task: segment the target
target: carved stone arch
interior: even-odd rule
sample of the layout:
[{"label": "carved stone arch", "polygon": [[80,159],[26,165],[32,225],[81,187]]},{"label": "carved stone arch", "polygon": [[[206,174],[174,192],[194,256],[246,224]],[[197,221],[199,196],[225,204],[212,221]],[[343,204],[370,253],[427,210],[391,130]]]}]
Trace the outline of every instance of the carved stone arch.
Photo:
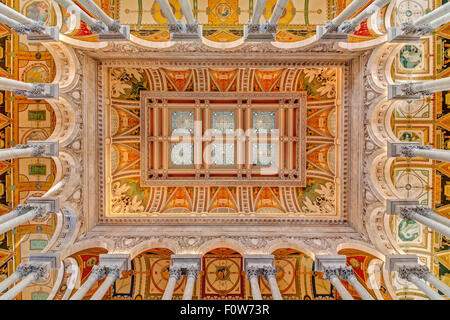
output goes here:
[{"label": "carved stone arch", "polygon": [[183,253],[179,245],[175,240],[167,238],[160,238],[158,239],[151,239],[143,241],[134,246],[130,248],[128,252],[130,255],[130,259],[133,259],[140,254],[149,250],[157,248],[163,248],[171,250],[174,254]]},{"label": "carved stone arch", "polygon": [[345,240],[337,244],[336,248],[338,253],[342,250],[347,249],[354,249],[362,252],[367,253],[383,261],[385,261],[385,256],[383,253],[376,249],[372,247],[368,246],[368,244],[355,240]]},{"label": "carved stone arch", "polygon": [[302,253],[303,253],[309,257],[313,260],[315,260],[315,255],[316,257],[317,252],[315,252],[313,248],[301,243],[294,241],[280,239],[276,239],[278,240],[271,241],[267,246],[265,250],[267,254],[272,254],[275,250],[285,248],[293,249],[297,250]]},{"label": "carved stone arch", "polygon": [[395,158],[388,158],[385,149],[380,149],[368,156],[367,162],[370,163],[369,172],[369,185],[373,194],[380,202],[384,203],[386,198],[401,198],[394,186],[390,178],[390,167]]},{"label": "carved stone arch", "polygon": [[368,66],[367,73],[368,73],[372,88],[379,93],[384,94],[386,93],[388,83],[392,83],[391,70],[391,65],[394,58],[397,53],[400,49],[400,45],[397,43],[388,43],[386,42],[374,50],[369,58],[367,65]]},{"label": "carved stone arch", "polygon": [[78,59],[72,47],[59,41],[57,42],[44,42],[43,44],[46,48],[51,54],[54,60],[56,72],[53,83],[59,83],[59,93],[66,92],[72,90],[79,80],[80,76],[79,68],[80,70],[80,64]]},{"label": "carved stone arch", "polygon": [[61,207],[61,212],[57,212],[57,224],[53,235],[47,246],[43,250],[43,252],[59,252],[67,248],[75,241],[76,231],[79,226],[77,215],[73,209],[67,206]]},{"label": "carved stone arch", "polygon": [[388,141],[396,140],[396,137],[393,132],[391,127],[390,120],[393,113],[395,109],[395,102],[387,100],[385,96],[380,96],[370,105],[367,116],[369,120],[370,124],[367,128],[368,133],[374,142],[381,148],[385,148]]},{"label": "carved stone arch", "polygon": [[60,252],[60,259],[64,259],[72,255],[82,251],[94,248],[103,248],[109,252],[113,251],[115,247],[115,243],[112,239],[108,239],[104,237],[97,237],[95,238],[87,239],[78,241],[73,244],[66,249]]},{"label": "carved stone arch", "polygon": [[[76,192],[76,187],[80,182],[80,164],[77,160],[71,153],[69,150],[62,150],[59,152],[58,163],[57,168],[59,168],[58,174],[55,179],[56,183],[48,191],[44,196],[51,197],[60,197],[60,201],[63,203]],[[78,200],[77,197],[73,200]]]},{"label": "carved stone arch", "polygon": [[238,241],[234,239],[226,238],[219,238],[215,239],[209,240],[202,244],[202,245],[195,249],[196,253],[204,255],[205,254],[214,249],[219,248],[228,248],[233,250],[237,252],[242,255],[243,255],[248,253],[246,248]]},{"label": "carved stone arch", "polygon": [[237,40],[229,42],[217,42],[209,40],[202,36],[201,38],[201,42],[207,46],[212,48],[223,49],[229,49],[237,47],[243,44],[245,40],[243,37]]},{"label": "carved stone arch", "polygon": [[392,235],[389,229],[389,225],[385,223],[390,218],[386,215],[385,208],[385,204],[379,202],[374,204],[373,204],[367,208],[366,213],[367,218],[366,223],[366,227],[369,238],[379,252],[385,255],[391,254],[395,254],[401,250]]},{"label": "carved stone arch", "polygon": [[340,42],[338,43],[341,48],[354,51],[371,49],[381,45],[385,42],[387,41],[387,35],[383,35],[374,39],[364,41],[356,42]]},{"label": "carved stone arch", "polygon": [[[48,101],[54,111],[56,122],[54,130],[48,140],[55,140],[59,141],[60,148],[68,145],[74,141],[79,134],[80,130],[78,122],[78,113],[76,109],[71,100],[64,96],[62,96],[57,100],[52,100],[52,99]],[[78,149],[81,149],[81,145],[80,145]]]}]

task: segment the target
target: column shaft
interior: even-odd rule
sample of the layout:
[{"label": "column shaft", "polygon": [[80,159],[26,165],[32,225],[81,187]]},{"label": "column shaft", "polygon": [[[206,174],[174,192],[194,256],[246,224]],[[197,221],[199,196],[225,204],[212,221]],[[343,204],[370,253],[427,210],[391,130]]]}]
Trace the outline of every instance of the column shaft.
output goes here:
[{"label": "column shaft", "polygon": [[353,0],[339,15],[332,20],[332,23],[337,26],[338,26],[368,2],[367,0]]},{"label": "column shaft", "polygon": [[267,278],[270,286],[271,291],[273,300],[283,300],[282,296],[279,289],[275,276],[271,276]]},{"label": "column shaft", "polygon": [[352,275],[348,277],[348,281],[358,293],[363,300],[373,300],[375,299],[371,296],[354,275]]},{"label": "column shaft", "polygon": [[83,298],[86,294],[91,288],[99,279],[99,276],[96,274],[91,272],[90,276],[88,278],[83,284],[75,293],[69,300],[82,300]]},{"label": "column shaft", "polygon": [[82,5],[94,15],[96,16],[103,22],[108,26],[114,23],[114,20],[109,16],[91,0],[78,0],[78,2]]},{"label": "column shaft", "polygon": [[156,0],[169,24],[175,25],[176,23],[177,25],[177,21],[170,6],[168,2],[168,0]]},{"label": "column shaft", "polygon": [[8,288],[17,281],[23,278],[21,273],[16,271],[10,276],[1,282],[0,283],[0,293],[7,289]]},{"label": "column shaft", "polygon": [[428,218],[417,213],[413,215],[413,219],[427,226],[431,229],[444,235],[447,237],[450,237],[450,227],[447,227],[447,226]]},{"label": "column shaft", "polygon": [[253,299],[254,300],[262,300],[262,297],[259,286],[259,277],[257,276],[253,276],[249,278],[249,279],[251,287],[251,291]]},{"label": "column shaft", "polygon": [[33,209],[32,209],[28,212],[22,215],[7,221],[1,224],[0,225],[0,234],[2,234],[11,230],[14,228],[27,222],[34,219],[39,213],[40,213],[41,209],[37,207]]},{"label": "column shaft", "polygon": [[[16,32],[19,33],[23,33],[27,30],[25,25],[18,22],[0,13],[0,23],[1,23],[7,26],[12,29]],[[18,31],[22,29],[24,31]]]},{"label": "column shaft", "polygon": [[33,89],[33,84],[6,78],[2,77],[0,77],[0,89],[5,90],[11,91],[12,90],[24,90],[29,91]]},{"label": "column shaft", "polygon": [[432,92],[436,92],[450,89],[450,76],[445,78],[435,80],[431,80],[413,84],[413,87],[415,91],[423,91],[428,90]]},{"label": "column shaft", "polygon": [[15,208],[7,214],[0,216],[0,224],[1,224],[12,219],[17,217],[22,213],[20,209],[17,207]]},{"label": "column shaft", "polygon": [[191,6],[189,0],[179,0],[180,5],[184,16],[185,16],[187,24],[195,24],[195,22]]},{"label": "column shaft", "polygon": [[278,22],[289,0],[278,0],[272,13],[272,15],[269,21],[269,24],[273,25],[278,24]]},{"label": "column shaft", "polygon": [[192,300],[193,291],[196,278],[191,276],[187,276],[186,284],[182,299],[185,300]]},{"label": "column shaft", "polygon": [[90,300],[100,300],[103,298],[107,291],[117,278],[117,275],[113,273],[109,273],[105,280],[102,284],[96,291],[92,296]]},{"label": "column shaft", "polygon": [[359,14],[355,17],[349,21],[353,26],[357,27],[358,25],[369,17],[377,11],[384,7],[385,5],[391,1],[392,0],[376,0]]},{"label": "column shaft", "polygon": [[161,300],[172,300],[173,293],[174,291],[175,285],[178,279],[174,276],[169,276],[169,279],[163,295]]},{"label": "column shaft", "polygon": [[25,16],[13,9],[2,3],[0,3],[0,13],[5,15],[18,22],[24,24],[31,24],[36,23],[38,22]]},{"label": "column shaft", "polygon": [[408,281],[412,282],[414,284],[421,290],[432,300],[445,300],[445,298],[441,296],[435,291],[432,289],[423,281],[415,275],[411,273],[409,274],[408,275]]},{"label": "column shaft", "polygon": [[97,24],[97,20],[96,20],[88,15],[87,13],[82,10],[70,0],[54,0],[62,6],[68,11],[73,14],[73,11],[80,15],[80,19],[86,23],[89,27],[95,26]]},{"label": "column shaft", "polygon": [[426,273],[425,278],[426,281],[430,283],[434,286],[445,295],[449,298],[450,298],[450,289],[447,285],[440,281],[440,280],[430,273]]},{"label": "column shaft", "polygon": [[429,23],[440,17],[443,14],[447,13],[450,9],[450,2],[439,7],[414,21],[413,22],[414,26],[418,26]]},{"label": "column shaft", "polygon": [[450,162],[450,151],[438,149],[426,149],[412,148],[412,150],[414,157],[420,157],[428,159],[437,160],[439,161]]},{"label": "column shaft", "polygon": [[31,272],[22,280],[15,286],[9,290],[3,295],[0,298],[0,300],[10,300],[14,299],[17,295],[23,291],[23,289],[27,287],[31,282],[35,281],[36,272]]},{"label": "column shaft", "polygon": [[249,24],[259,24],[261,16],[267,2],[267,0],[256,0],[256,4],[254,4],[253,13],[251,20]]},{"label": "column shaft", "polygon": [[330,278],[330,282],[334,285],[341,296],[343,300],[354,300],[353,298],[343,285],[339,279],[338,276],[334,275],[333,274]]},{"label": "column shaft", "polygon": [[430,25],[433,29],[436,29],[442,25],[450,21],[450,12],[440,18],[437,19],[431,22]]}]

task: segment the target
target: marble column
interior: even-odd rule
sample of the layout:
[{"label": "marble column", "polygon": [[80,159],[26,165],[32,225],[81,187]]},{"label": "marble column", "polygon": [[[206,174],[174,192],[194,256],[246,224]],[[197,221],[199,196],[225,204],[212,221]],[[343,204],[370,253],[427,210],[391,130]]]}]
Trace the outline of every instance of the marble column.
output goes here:
[{"label": "marble column", "polygon": [[248,279],[250,283],[252,296],[253,300],[262,300],[262,296],[260,291],[259,282],[259,276],[261,273],[261,269],[258,267],[254,266],[250,266],[246,268],[247,278]]},{"label": "marble column", "polygon": [[374,300],[374,298],[370,294],[358,280],[354,274],[353,268],[349,266],[340,269],[340,278],[344,280],[349,282],[352,286],[358,293],[360,297],[364,300]]},{"label": "marble column", "polygon": [[187,24],[192,25],[197,23],[194,18],[192,9],[189,0],[179,0],[179,3],[181,7],[183,14],[186,19]]},{"label": "marble column", "polygon": [[434,29],[445,23],[449,21],[450,15],[450,1],[425,15],[411,22],[407,22],[403,23],[400,27],[392,27],[388,29],[388,42],[393,42],[414,43],[419,41],[421,36],[426,36],[431,35]]},{"label": "marble column", "polygon": [[260,19],[262,15],[264,9],[267,2],[267,0],[256,0],[256,4],[255,2],[254,5],[252,17],[248,24],[251,25],[259,25],[260,23]]},{"label": "marble column", "polygon": [[192,300],[192,298],[194,287],[195,281],[197,280],[199,272],[199,268],[195,265],[191,265],[193,266],[188,266],[186,269],[186,284],[182,299],[185,300]]},{"label": "marble column", "polygon": [[340,280],[338,276],[340,275],[341,269],[340,267],[328,266],[324,266],[324,279],[329,280],[339,293],[341,296],[343,300],[354,300],[350,293],[347,290],[343,285]]},{"label": "marble column", "polygon": [[181,268],[177,267],[170,267],[169,270],[169,278],[163,295],[161,300],[172,300],[172,298],[175,287],[176,282],[181,279],[182,273],[182,272]]},{"label": "marble column", "polygon": [[91,0],[78,0],[79,3],[93,14],[99,18],[101,22],[102,22],[106,25],[108,30],[103,31],[98,34],[98,41],[122,41],[130,39],[130,27],[128,26],[121,25],[119,20],[114,20],[103,11],[96,3]]},{"label": "marble column", "polygon": [[11,148],[0,149],[0,161],[9,160],[17,158],[34,157],[49,157],[58,156],[58,141],[30,141],[27,145],[23,145],[19,144]]},{"label": "marble column", "polygon": [[79,18],[80,19],[88,25],[92,33],[96,33],[98,34],[109,31],[108,30],[108,28],[103,21],[99,20],[96,20],[90,16],[84,11],[79,8],[75,3],[70,0],[54,0],[63,7],[69,12],[72,14],[75,14],[77,19]]},{"label": "marble column", "polygon": [[410,207],[406,207],[400,208],[400,215],[405,218],[419,222],[425,225],[434,231],[438,232],[444,235],[449,238],[450,236],[450,227],[449,227],[426,216],[431,212],[428,210],[424,210],[424,208],[416,206]]},{"label": "marble column", "polygon": [[269,282],[269,284],[271,291],[273,300],[283,300],[282,296],[280,292],[276,278],[276,274],[277,272],[276,268],[275,268],[271,266],[267,266],[263,268],[263,275],[265,279]]},{"label": "marble column", "polygon": [[348,34],[339,32],[339,26],[349,17],[357,11],[366,4],[369,0],[354,0],[336,17],[332,20],[327,22],[324,26],[317,26],[316,32],[316,36],[317,40],[322,41],[348,41]]},{"label": "marble column", "polygon": [[82,300],[83,298],[86,294],[97,281],[105,277],[106,275],[106,270],[105,266],[95,265],[92,269],[90,274],[88,278],[69,300]]},{"label": "marble column", "polygon": [[449,288],[432,275],[427,267],[419,264],[417,255],[413,254],[399,254],[395,255],[386,255],[385,269],[392,272],[396,270],[400,278],[408,281],[414,284],[432,300],[445,300],[441,295],[426,284],[423,280],[427,281],[431,283],[442,292],[448,296],[449,292]]},{"label": "marble column", "polygon": [[420,265],[404,265],[399,267],[398,272],[400,278],[404,279],[414,284],[422,291],[432,300],[445,300],[445,298],[440,295],[426,284],[421,278],[425,277],[424,273],[428,273],[428,267]]},{"label": "marble column", "polygon": [[26,223],[36,218],[40,218],[49,212],[45,212],[45,208],[39,206],[23,205],[18,205],[11,214],[15,216],[15,217],[4,222],[0,224],[0,234],[3,234],[13,229],[18,226]]},{"label": "marble column", "polygon": [[420,99],[424,96],[433,94],[434,92],[438,92],[446,90],[450,90],[450,77],[445,77],[445,78],[414,83],[388,84],[388,99]]},{"label": "marble column", "polygon": [[4,291],[10,287],[11,285],[20,280],[23,278],[23,273],[19,271],[21,271],[20,266],[19,266],[16,271],[7,278],[1,282],[0,283],[0,293]]},{"label": "marble column", "polygon": [[17,33],[22,34],[26,34],[28,42],[36,42],[59,41],[59,28],[55,27],[51,27],[45,26],[42,22],[31,19],[2,3],[0,3],[0,22],[8,26],[13,29]]},{"label": "marble column", "polygon": [[105,266],[105,272],[107,276],[103,283],[102,284],[96,291],[92,296],[90,300],[100,300],[103,298],[107,291],[116,280],[120,278],[120,274],[121,270],[119,266]]},{"label": "marble column", "polygon": [[10,289],[0,297],[0,300],[12,300],[26,288],[29,284],[42,278],[49,274],[50,270],[56,270],[59,266],[59,254],[51,253],[31,253],[28,258],[28,263],[26,263],[19,265],[14,273],[7,279],[0,284],[0,292],[6,289],[16,281],[21,280],[20,282]]},{"label": "marble column", "polygon": [[269,25],[273,25],[276,26],[283,12],[284,11],[289,0],[278,0],[273,11],[270,19],[269,20]]},{"label": "marble column", "polygon": [[26,95],[30,99],[39,99],[58,98],[59,94],[59,84],[43,83],[28,83],[16,80],[0,77],[0,90],[6,90],[18,95]]},{"label": "marble column", "polygon": [[445,283],[441,282],[438,278],[431,274],[427,268],[426,272],[423,273],[423,279],[431,284],[444,294],[446,296],[449,298],[450,298],[450,289]]},{"label": "marble column", "polygon": [[22,275],[22,280],[16,285],[0,297],[0,300],[12,300],[28,286],[32,282],[36,281],[41,278],[44,277],[47,272],[47,267],[42,265],[35,265],[25,264],[18,267],[19,271]]},{"label": "marble column", "polygon": [[433,212],[433,210],[425,206],[419,205],[419,201],[416,199],[386,199],[386,213],[389,215],[400,215],[404,218],[414,220],[423,224],[434,230],[447,236],[448,238],[450,235],[450,229],[449,224],[447,219],[438,215]]},{"label": "marble column", "polygon": [[1,217],[2,219],[0,225],[0,234],[7,232],[14,228],[31,220],[38,217],[42,217],[47,214],[59,211],[59,198],[27,198],[27,205],[17,205],[16,208],[6,215]]},{"label": "marble column", "polygon": [[429,146],[423,146],[416,142],[387,142],[387,157],[404,157],[411,158],[418,157],[435,160],[439,161],[450,162],[450,150],[436,149]]},{"label": "marble column", "polygon": [[176,19],[168,0],[156,0],[169,25],[169,27],[172,25],[177,25],[178,23],[178,21]]},{"label": "marble column", "polygon": [[366,8],[355,17],[353,19],[344,21],[340,26],[339,25],[338,31],[342,33],[353,33],[355,32],[357,27],[365,20],[389,3],[392,0],[376,0]]}]

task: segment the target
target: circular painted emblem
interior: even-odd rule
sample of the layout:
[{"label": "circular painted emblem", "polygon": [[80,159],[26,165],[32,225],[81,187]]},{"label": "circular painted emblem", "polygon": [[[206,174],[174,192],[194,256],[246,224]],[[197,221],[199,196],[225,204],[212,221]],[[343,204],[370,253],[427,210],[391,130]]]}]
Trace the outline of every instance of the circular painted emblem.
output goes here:
[{"label": "circular painted emblem", "polygon": [[412,69],[414,68],[420,64],[422,60],[422,54],[421,50],[417,47],[413,45],[405,45],[400,51],[399,57],[401,65],[404,66],[402,67],[408,69]]},{"label": "circular painted emblem", "polygon": [[215,8],[215,14],[220,20],[225,21],[231,16],[232,10],[231,6],[228,3],[224,2],[220,2]]},{"label": "circular painted emblem", "polygon": [[418,238],[420,229],[419,225],[413,220],[407,219],[403,219],[400,223],[398,229],[398,234],[401,240],[404,241],[412,241]]}]

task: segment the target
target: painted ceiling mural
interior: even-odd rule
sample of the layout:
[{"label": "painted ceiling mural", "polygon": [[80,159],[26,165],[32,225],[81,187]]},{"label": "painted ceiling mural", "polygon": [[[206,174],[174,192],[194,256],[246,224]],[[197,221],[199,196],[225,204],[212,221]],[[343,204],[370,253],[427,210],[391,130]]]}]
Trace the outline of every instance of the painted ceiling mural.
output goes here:
[{"label": "painted ceiling mural", "polygon": [[[336,129],[336,68],[302,69],[294,70],[286,69],[274,70],[252,69],[230,70],[230,71],[207,69],[170,70],[165,68],[153,69],[111,68],[109,72],[110,76],[109,90],[111,94],[110,116],[111,140],[110,155],[111,197],[109,215],[115,217],[147,215],[156,211],[158,215],[182,213],[206,212],[217,213],[240,213],[245,212],[240,201],[241,193],[246,192],[250,194],[252,212],[261,213],[279,213],[296,212],[302,215],[336,216],[335,192],[335,155],[337,134]],[[307,187],[301,187],[212,187],[142,187],[140,181],[140,112],[139,91],[144,90],[155,90],[155,83],[161,83],[162,91],[192,91],[199,86],[195,75],[199,72],[206,74],[205,82],[209,84],[208,92],[237,92],[240,83],[246,74],[252,75],[250,88],[254,92],[282,92],[286,83],[288,74],[295,74],[294,87],[308,93],[307,112],[307,140],[306,149]],[[194,199],[199,197],[198,193],[205,194],[206,203],[194,208]],[[162,200],[158,201],[157,194]]]},{"label": "painted ceiling mural", "polygon": [[[111,213],[124,214],[148,210],[154,189],[139,187],[139,91],[152,89],[154,78],[149,69],[110,69],[110,91],[114,101],[111,107],[112,132],[116,140],[111,151],[112,187]],[[398,101],[391,119],[392,129],[398,139],[405,141],[417,141],[440,148],[450,149],[450,92],[443,91],[421,101]],[[402,196],[417,198],[443,216],[450,217],[450,168],[448,164],[424,159],[396,159],[391,168],[391,180]],[[32,140],[46,140],[55,128],[54,112],[48,103],[0,91],[0,148],[6,148]],[[0,162],[0,216],[32,196],[41,196],[52,186],[56,172],[55,164],[48,158],[26,158]],[[248,282],[242,270],[242,255],[231,249],[220,248],[203,255],[203,272],[195,284],[194,299],[246,299],[251,297]],[[432,36],[423,38],[419,44],[402,46],[392,66],[391,75],[396,80],[441,78],[450,76],[450,25],[441,28]],[[51,55],[42,45],[29,45],[4,26],[0,24],[0,76],[30,82],[52,82],[56,68]],[[160,299],[167,279],[167,268],[172,252],[164,247],[140,253],[132,261],[132,269],[107,292],[105,299]],[[274,251],[276,267],[281,269],[277,281],[284,299],[339,299],[337,292],[313,268],[313,260],[304,253],[288,248]],[[404,252],[416,254],[445,284],[450,285],[450,240],[411,220],[391,217],[389,223],[397,242]],[[244,25],[252,14],[254,0],[193,0],[194,17],[203,25],[203,38],[214,43],[231,43],[242,38]],[[333,137],[335,128],[333,117],[334,100],[333,70],[305,69],[298,73],[297,90],[308,92],[308,136]],[[333,179],[335,166],[332,144],[313,145],[309,144],[308,169],[319,171],[328,178],[308,177],[307,187],[292,189],[299,211],[317,213],[318,208],[334,215],[334,188]],[[314,35],[316,25],[323,24],[343,10],[349,1],[341,0],[290,0],[281,20],[276,37],[277,42],[298,42]],[[0,236],[0,281],[12,274],[17,266],[32,252],[41,252],[48,244],[56,227],[56,217],[51,215],[43,219],[37,219]],[[96,2],[112,17],[130,25],[134,36],[156,44],[170,41],[166,20],[155,1],[133,0],[105,0]],[[59,6],[60,15],[51,10],[49,1],[15,0],[0,0],[30,17],[55,25],[61,23],[66,37],[91,42],[98,41],[83,22],[77,29],[71,31],[66,24],[68,14]],[[168,187],[161,191],[165,199],[159,206],[161,214],[184,214],[193,210],[193,199],[196,189],[187,187]],[[211,187],[206,188],[208,212],[239,213],[239,187]],[[255,212],[285,213],[287,205],[280,193],[286,192],[274,187],[252,187],[250,191]],[[399,0],[391,17],[390,25],[396,25],[422,15],[447,0]],[[193,70],[173,70],[159,68],[158,72],[164,81],[166,91],[194,91]],[[358,277],[364,284],[371,283],[367,272],[376,265],[374,257],[361,251],[347,249],[342,251]],[[82,283],[105,249],[92,248],[72,255],[66,262],[81,268],[76,281]],[[211,92],[236,91],[237,71],[209,69],[207,73]],[[350,42],[377,40],[384,29],[385,7],[375,19],[364,21],[355,34],[350,36]],[[280,90],[280,82],[286,70],[257,70],[254,74],[252,90],[266,92]],[[55,274],[23,291],[17,299],[46,299],[53,287]],[[424,298],[424,294],[394,276],[393,284],[399,299]],[[61,299],[70,285],[72,270],[68,270],[54,299]],[[369,292],[389,299],[382,274],[377,274],[383,284],[376,288],[365,285]],[[169,0],[177,19],[184,19],[177,0]],[[263,15],[268,20],[276,0],[268,0]],[[174,297],[180,300],[184,284],[182,278],[177,284]],[[260,279],[263,297],[270,299],[267,282]],[[345,286],[357,300],[357,293],[344,282]]]}]

